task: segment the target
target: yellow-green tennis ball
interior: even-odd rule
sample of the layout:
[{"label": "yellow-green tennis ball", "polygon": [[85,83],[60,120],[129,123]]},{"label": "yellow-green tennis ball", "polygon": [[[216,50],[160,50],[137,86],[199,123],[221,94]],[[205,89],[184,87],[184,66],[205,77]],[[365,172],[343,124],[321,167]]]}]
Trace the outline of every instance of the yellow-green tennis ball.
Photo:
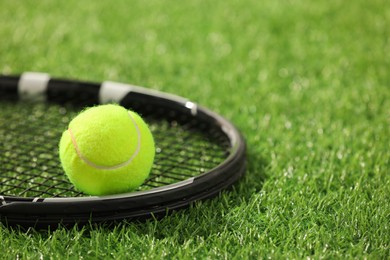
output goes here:
[{"label": "yellow-green tennis ball", "polygon": [[111,104],[93,107],[85,110],[71,121],[68,128],[62,135],[59,146],[60,159],[64,170],[66,174],[75,187],[86,194],[95,195],[103,195],[121,193],[132,190],[140,186],[148,176],[153,163],[155,152],[154,141],[151,133],[147,125],[139,115],[120,106]]}]

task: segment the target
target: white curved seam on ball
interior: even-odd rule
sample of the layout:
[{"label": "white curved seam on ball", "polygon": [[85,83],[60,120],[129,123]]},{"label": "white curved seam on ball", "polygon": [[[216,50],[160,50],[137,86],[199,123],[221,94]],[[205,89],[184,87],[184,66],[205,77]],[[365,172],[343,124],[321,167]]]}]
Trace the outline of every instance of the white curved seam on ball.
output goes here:
[{"label": "white curved seam on ball", "polygon": [[72,132],[71,128],[67,128],[70,135],[73,145],[79,158],[85,162],[88,165],[97,169],[106,170],[114,170],[126,166],[131,163],[131,162],[138,154],[140,150],[141,146],[141,135],[139,127],[137,123],[134,119],[129,112],[128,114],[135,126],[137,134],[137,147],[135,151],[131,157],[126,161],[119,164],[113,166],[109,166],[99,165],[91,161],[82,154],[78,146],[75,138]]}]

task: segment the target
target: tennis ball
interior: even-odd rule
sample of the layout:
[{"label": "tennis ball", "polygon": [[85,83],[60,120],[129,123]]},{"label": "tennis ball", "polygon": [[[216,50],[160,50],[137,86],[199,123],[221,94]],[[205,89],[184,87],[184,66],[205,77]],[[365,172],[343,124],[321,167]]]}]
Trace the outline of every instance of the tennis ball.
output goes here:
[{"label": "tennis ball", "polygon": [[59,153],[62,166],[66,174],[75,187],[86,194],[95,195],[106,195],[126,192],[134,189],[141,185],[148,176],[152,166],[155,154],[154,141],[151,133],[147,125],[138,114],[118,105],[109,104],[92,107],[83,111],[71,121],[67,130],[63,132],[59,145]]}]

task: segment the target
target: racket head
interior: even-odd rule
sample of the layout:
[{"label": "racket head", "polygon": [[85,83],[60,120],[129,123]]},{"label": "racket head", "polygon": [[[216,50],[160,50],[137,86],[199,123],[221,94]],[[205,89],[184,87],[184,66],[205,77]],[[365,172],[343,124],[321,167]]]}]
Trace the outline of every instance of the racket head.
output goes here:
[{"label": "racket head", "polygon": [[[0,219],[10,225],[41,226],[95,222],[110,222],[115,220],[141,218],[188,206],[194,201],[214,196],[237,181],[245,173],[245,142],[241,134],[229,121],[217,114],[182,97],[128,84],[112,82],[95,83],[53,78],[43,73],[25,73],[19,76],[0,76],[0,154]],[[64,174],[58,158],[58,144],[60,135],[74,115],[85,107],[107,103],[117,103],[140,114],[149,125],[156,141],[156,156],[150,177],[146,181],[138,190],[128,193],[105,196],[88,196],[74,189]]]}]

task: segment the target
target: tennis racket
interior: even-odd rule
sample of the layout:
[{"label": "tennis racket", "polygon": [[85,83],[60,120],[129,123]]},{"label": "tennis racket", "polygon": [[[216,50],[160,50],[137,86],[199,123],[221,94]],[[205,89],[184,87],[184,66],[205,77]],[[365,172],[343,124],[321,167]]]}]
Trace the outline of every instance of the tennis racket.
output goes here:
[{"label": "tennis racket", "polygon": [[[150,89],[126,84],[111,82],[96,83],[52,78],[47,74],[27,72],[17,76],[0,76],[0,220],[7,225],[13,225],[43,227],[61,224],[66,225],[107,222],[148,217],[161,214],[185,207],[198,200],[213,197],[237,181],[245,173],[245,142],[239,131],[228,121],[219,115],[184,98]],[[72,118],[85,107],[105,103],[117,103],[142,115],[152,131],[156,145],[156,155],[150,176],[138,190],[128,193],[105,196],[89,196],[76,190],[68,180],[60,164],[58,152],[58,143],[63,132]]]}]

